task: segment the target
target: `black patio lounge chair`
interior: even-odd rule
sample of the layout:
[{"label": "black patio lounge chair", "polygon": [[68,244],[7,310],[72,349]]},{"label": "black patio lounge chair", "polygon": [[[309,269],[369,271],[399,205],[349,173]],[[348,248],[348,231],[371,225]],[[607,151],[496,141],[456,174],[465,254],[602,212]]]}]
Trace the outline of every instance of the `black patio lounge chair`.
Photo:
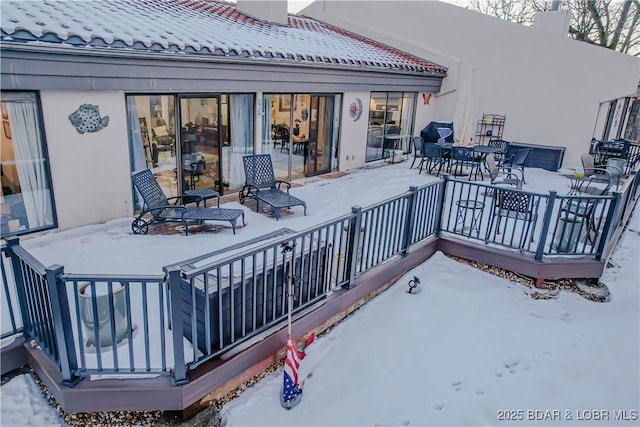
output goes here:
[{"label": "black patio lounge chair", "polygon": [[[256,200],[256,211],[259,211],[259,202],[261,201],[271,206],[275,212],[276,220],[280,218],[280,209],[300,205],[304,207],[304,215],[306,215],[306,203],[288,193],[291,186],[289,182],[275,179],[271,156],[266,154],[243,156],[243,161],[246,181],[245,185],[239,193],[239,197],[240,203],[244,204],[246,198],[252,198]],[[282,185],[286,186],[286,191],[281,190]]]},{"label": "black patio lounge chair", "polygon": [[163,191],[152,172],[147,169],[132,175],[133,184],[144,200],[144,208],[137,216],[132,223],[132,230],[134,234],[146,234],[150,224],[166,222],[183,222],[185,230],[185,235],[188,235],[188,222],[216,221],[230,222],[234,235],[238,218],[242,217],[243,224],[246,225],[244,219],[244,211],[240,209],[214,208],[190,206],[183,204],[189,201],[193,201],[194,196],[178,196],[167,199]]}]

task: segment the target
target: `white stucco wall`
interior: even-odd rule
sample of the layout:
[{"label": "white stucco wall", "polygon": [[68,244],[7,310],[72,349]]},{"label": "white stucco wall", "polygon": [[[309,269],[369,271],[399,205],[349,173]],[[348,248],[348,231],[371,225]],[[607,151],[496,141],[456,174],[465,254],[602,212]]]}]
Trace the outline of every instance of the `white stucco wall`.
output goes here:
[{"label": "white stucco wall", "polygon": [[[131,199],[132,201],[125,102],[123,93],[113,92],[54,92],[46,91],[41,93],[43,116],[59,229],[65,229],[99,223],[132,214]],[[101,117],[109,116],[109,125],[98,132],[79,134],[69,121],[68,116],[84,103],[98,105]]]},{"label": "white stucco wall", "polygon": [[[318,0],[299,12],[449,67],[449,71],[441,92],[432,99],[433,108],[424,116],[426,120],[452,120],[457,98],[456,88],[469,68],[474,68],[474,116],[479,119],[483,112],[506,114],[507,118],[503,138],[515,141],[567,147],[563,166],[576,166],[580,161],[580,155],[588,149],[601,103],[635,93],[640,75],[640,59],[554,34],[498,19],[450,4],[434,1],[330,1]],[[417,119],[415,127],[418,132],[422,124]]]},{"label": "white stucco wall", "polygon": [[[350,91],[343,93],[339,150],[339,171],[345,171],[365,166],[366,148],[366,144],[368,124],[370,92],[360,92]],[[356,122],[349,114],[349,107],[356,97],[362,101],[362,114]]]}]

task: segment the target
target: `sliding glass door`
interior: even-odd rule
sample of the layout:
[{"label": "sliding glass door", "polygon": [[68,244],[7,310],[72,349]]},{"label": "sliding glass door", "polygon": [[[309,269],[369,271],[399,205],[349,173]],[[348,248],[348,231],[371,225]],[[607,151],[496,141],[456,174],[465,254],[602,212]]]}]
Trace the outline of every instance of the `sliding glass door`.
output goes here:
[{"label": "sliding glass door", "polygon": [[395,149],[409,152],[410,148],[409,140],[412,133],[416,94],[405,92],[372,92],[370,100],[369,126],[367,139],[366,162],[379,160],[389,155],[389,150]]},{"label": "sliding glass door", "polygon": [[208,188],[223,193],[220,167],[221,147],[225,140],[228,144],[227,126],[222,126],[222,121],[220,105],[220,96],[192,96],[187,97],[180,97],[180,136],[182,160],[180,163],[183,191]]},{"label": "sliding glass door", "polygon": [[[131,150],[131,167],[133,172],[149,168],[153,172],[167,197],[175,196],[194,189],[212,189],[222,194],[240,189],[244,184],[242,156],[253,153],[254,115],[254,94],[186,94],[182,95],[139,95],[127,97],[129,117],[129,138]],[[141,201],[136,200],[136,208],[141,208]]]},{"label": "sliding glass door", "polygon": [[311,108],[308,145],[307,162],[307,175],[311,176],[331,172],[332,161],[333,130],[333,120],[335,108],[335,100],[333,96],[314,96],[311,96]]},{"label": "sliding glass door", "polygon": [[271,154],[277,179],[288,180],[326,173],[337,169],[337,153],[339,118],[339,105],[340,95],[329,94],[325,95],[307,94],[270,94],[263,97],[263,131],[262,152]]}]

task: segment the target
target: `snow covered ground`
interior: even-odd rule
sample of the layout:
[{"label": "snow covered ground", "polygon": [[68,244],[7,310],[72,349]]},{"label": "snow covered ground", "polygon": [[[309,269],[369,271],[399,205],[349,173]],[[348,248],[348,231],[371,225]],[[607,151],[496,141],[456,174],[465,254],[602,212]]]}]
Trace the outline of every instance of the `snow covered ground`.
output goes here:
[{"label": "snow covered ground", "polygon": [[[639,425],[640,395],[640,286],[638,262],[640,258],[640,209],[636,208],[632,221],[621,240],[602,279],[611,293],[610,301],[605,303],[592,302],[574,293],[561,292],[556,299],[538,300],[530,298],[531,289],[488,274],[450,259],[440,253],[406,275],[392,287],[309,347],[300,372],[305,381],[302,402],[288,412],[279,405],[279,392],[283,379],[281,369],[225,406],[222,414],[227,426],[272,425],[390,426],[529,425]],[[415,275],[422,279],[421,292],[412,296],[406,292],[408,280]]]},{"label": "snow covered ground", "polygon": [[[593,425],[637,425],[640,396],[640,283],[638,263],[640,248],[640,213],[638,207],[602,278],[612,295],[607,303],[596,303],[570,292],[561,292],[554,300],[532,300],[529,288],[460,264],[439,253],[404,277],[399,282],[313,344],[301,366],[302,378],[306,378],[302,403],[290,411],[283,410],[278,402],[283,370],[277,371],[224,407],[222,413],[227,426],[272,425]],[[313,181],[291,191],[308,202],[309,216],[294,208],[281,222],[245,208],[248,224],[234,236],[225,225],[213,232],[188,236],[130,235],[130,218],[21,241],[45,265],[59,263],[70,273],[125,273],[160,274],[161,265],[226,247],[282,227],[300,230],[347,212],[355,205],[365,206],[406,191],[410,185],[423,185],[436,178],[408,170],[408,163],[352,171],[343,178]],[[63,425],[63,420],[50,408],[29,376],[19,375],[0,388],[0,426]],[[568,180],[546,171],[528,168],[526,190],[546,193],[550,188],[567,193]],[[407,281],[415,275],[421,278],[420,293],[407,295]],[[241,207],[236,201],[227,207]]]}]

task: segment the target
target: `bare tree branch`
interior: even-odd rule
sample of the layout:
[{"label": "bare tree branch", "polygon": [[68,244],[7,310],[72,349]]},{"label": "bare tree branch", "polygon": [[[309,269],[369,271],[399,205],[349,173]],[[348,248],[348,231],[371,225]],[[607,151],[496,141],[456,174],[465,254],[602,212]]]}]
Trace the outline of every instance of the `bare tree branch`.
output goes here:
[{"label": "bare tree branch", "polygon": [[[628,31],[624,41],[621,47],[620,46],[620,51],[625,53],[629,53],[629,50],[632,45],[632,43],[634,32],[632,31]],[[635,5],[635,11],[631,23],[631,29],[637,28],[640,17],[640,6],[636,0]],[[636,33],[636,39],[639,37]]]},{"label": "bare tree branch", "polygon": [[[640,57],[640,0],[563,0],[560,4],[560,8],[569,10],[571,17],[569,29],[569,36],[575,39]],[[535,0],[471,0],[470,8],[502,19],[526,25],[531,25],[537,12],[549,10],[551,1]]]},{"label": "bare tree branch", "polygon": [[607,39],[604,26],[602,21],[602,17],[600,13],[596,7],[596,1],[591,0],[586,2],[587,10],[588,10],[595,25],[600,43],[599,44],[606,46],[607,44]]}]

